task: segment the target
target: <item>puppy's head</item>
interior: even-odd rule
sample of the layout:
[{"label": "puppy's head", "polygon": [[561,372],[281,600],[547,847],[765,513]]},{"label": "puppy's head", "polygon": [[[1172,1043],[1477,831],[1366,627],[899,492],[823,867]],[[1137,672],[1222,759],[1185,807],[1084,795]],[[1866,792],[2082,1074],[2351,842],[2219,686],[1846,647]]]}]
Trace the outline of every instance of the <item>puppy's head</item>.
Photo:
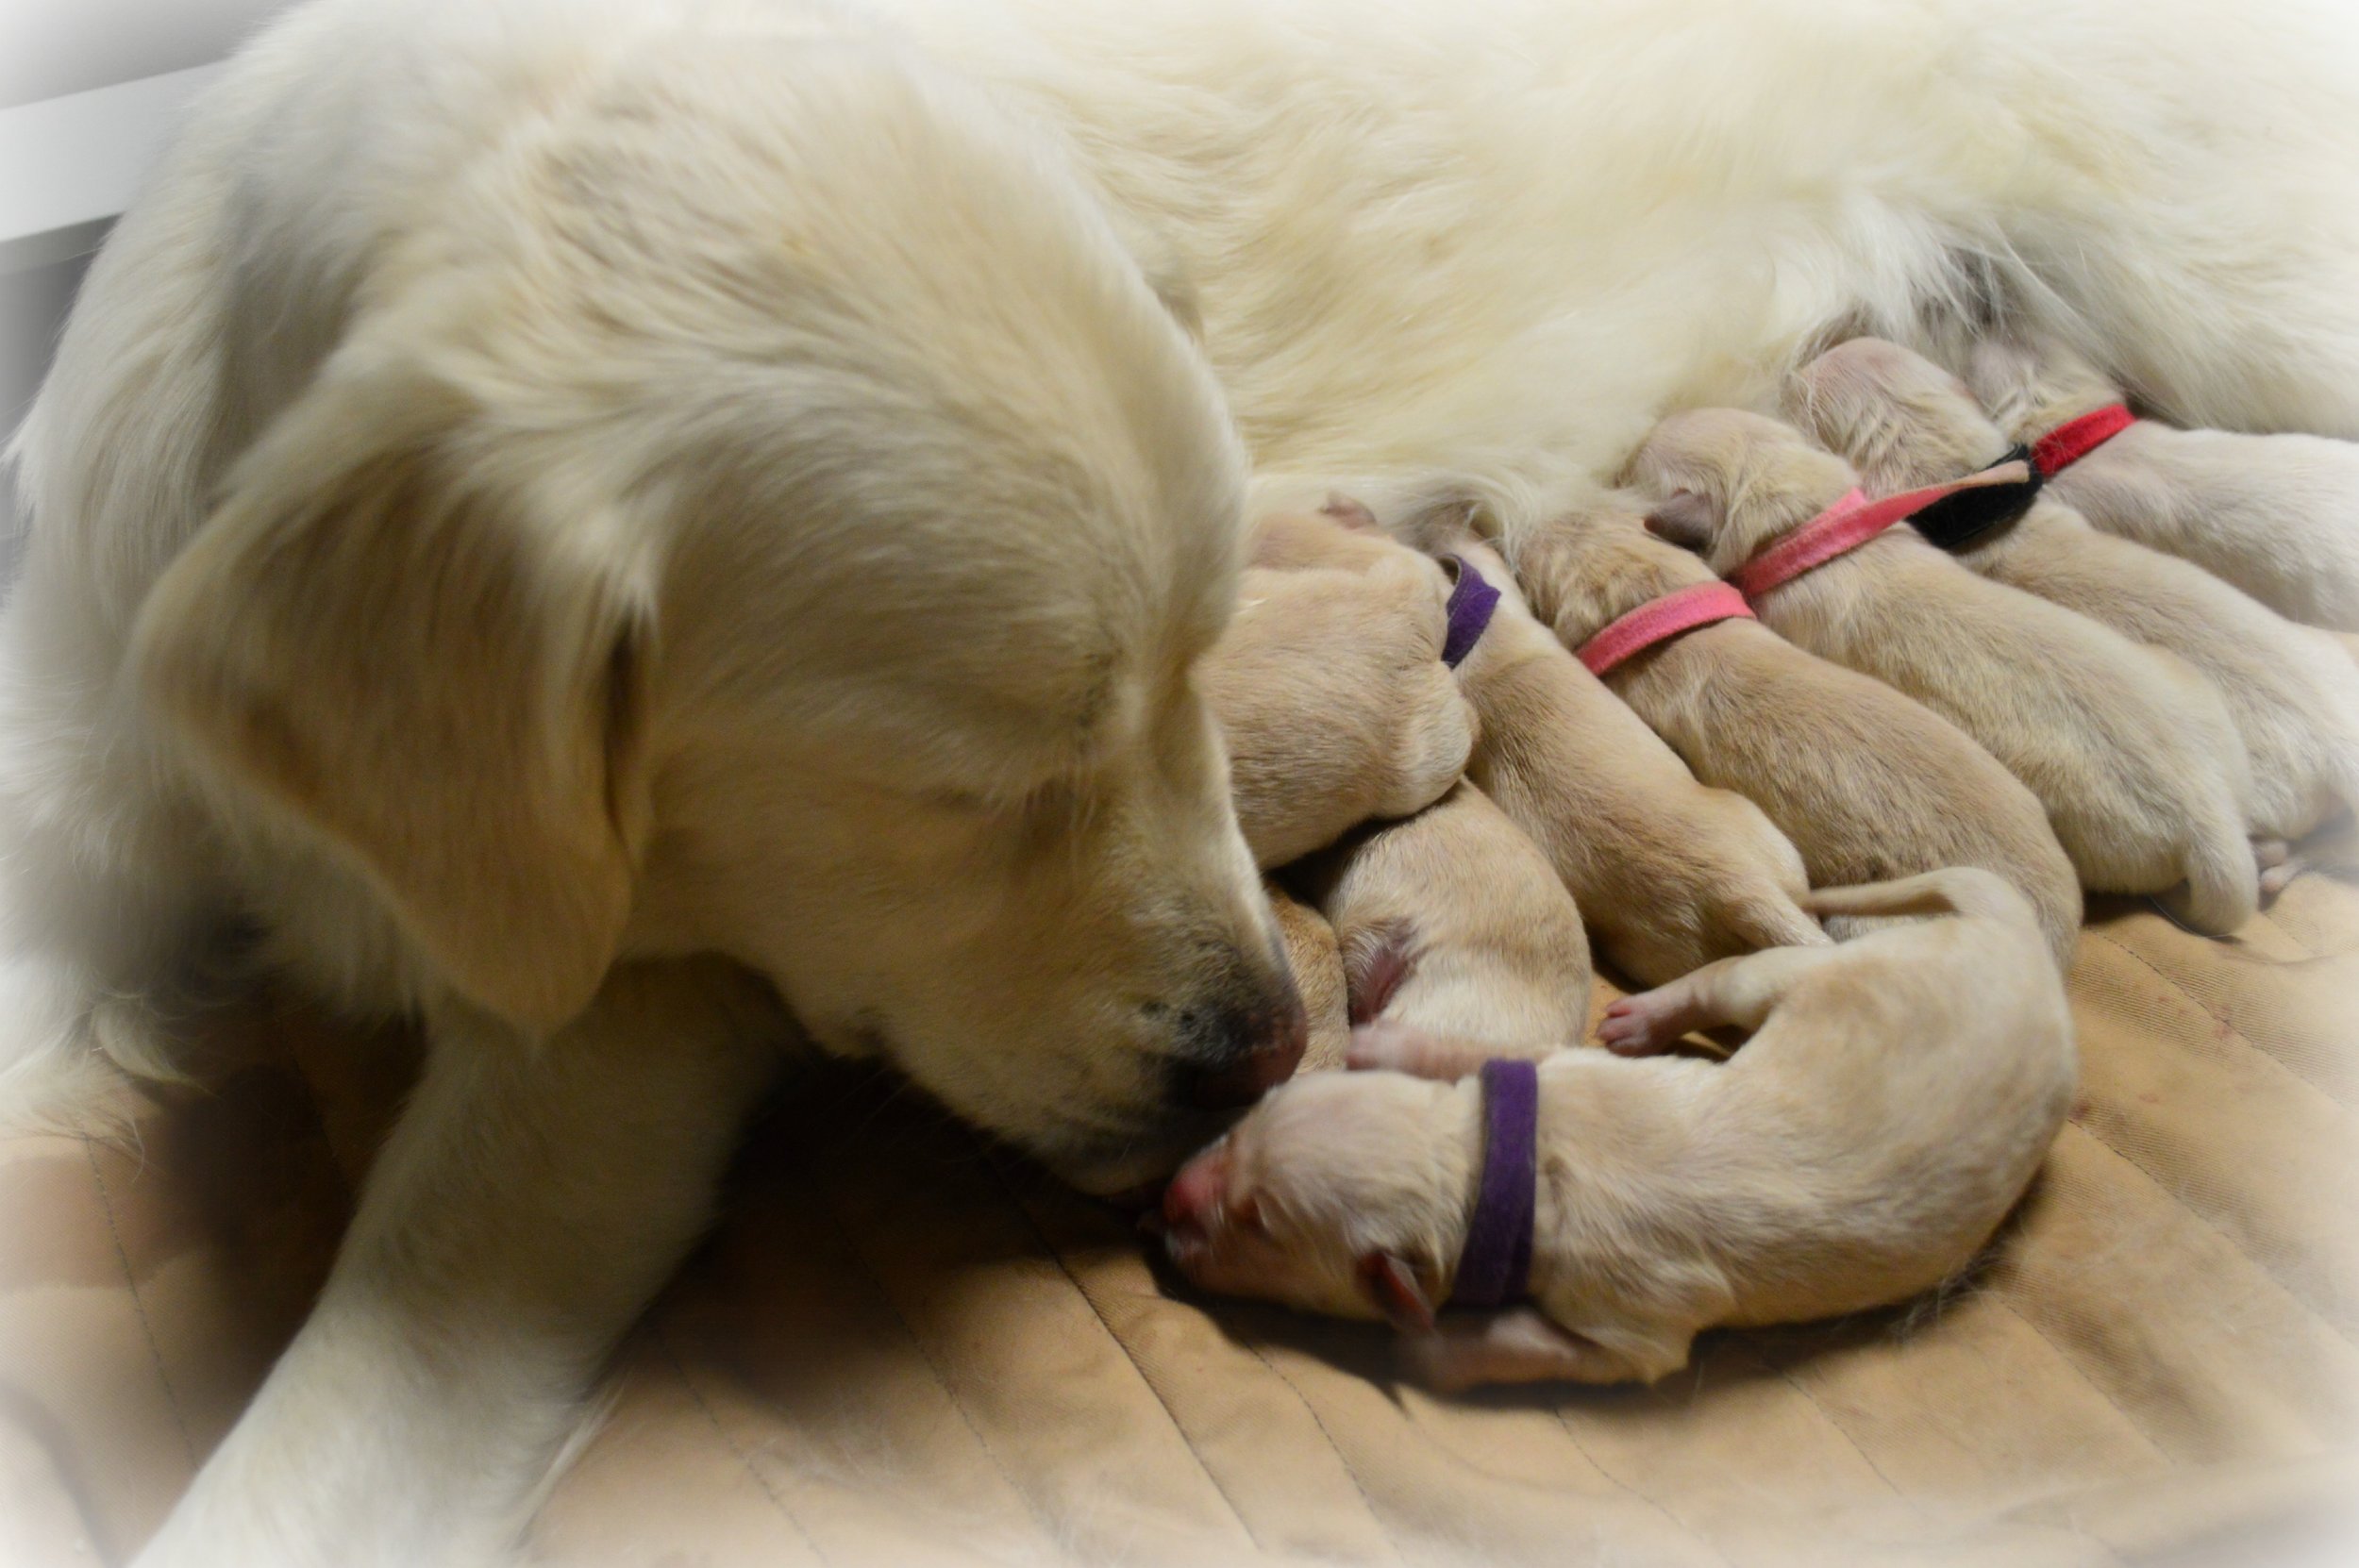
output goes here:
[{"label": "puppy's head", "polygon": [[517,141],[474,173],[432,227],[382,258],[340,349],[236,468],[219,510],[153,594],[139,633],[145,688],[226,787],[265,803],[370,885],[450,993],[544,1032],[581,1009],[617,956],[717,949],[766,974],[823,1043],[887,1056],[957,1111],[1031,1148],[1076,1180],[1111,1189],[1160,1174],[1296,1062],[1303,1019],[1228,796],[1223,748],[1194,678],[1233,600],[1244,459],[1207,367],[1127,247],[1053,156],[984,104],[881,49],[849,43],[644,65],[603,113]]},{"label": "puppy's head", "polygon": [[1211,1292],[1256,1297],[1334,1316],[1385,1319],[1409,1327],[1430,1327],[1435,1305],[1447,1296],[1467,1222],[1480,1091],[1474,1079],[1447,1085],[1388,1071],[1309,1076],[1270,1095],[1221,1140],[1185,1165],[1166,1188],[1163,1214],[1168,1253],[1192,1282]]},{"label": "puppy's head", "polygon": [[1529,592],[1533,611],[1569,646],[1576,648],[1617,617],[1656,597],[1712,579],[1711,570],[1685,550],[1673,546],[1646,525],[1650,510],[1675,516],[1679,509],[1650,509],[1643,495],[1615,494],[1592,507],[1556,518],[1527,532],[1518,542],[1516,573]]},{"label": "puppy's head", "polygon": [[1964,383],[1937,365],[1901,345],[1876,339],[1856,339],[1822,354],[1792,375],[1784,392],[1783,407],[1789,418],[1829,447],[1847,456],[1875,492],[1895,492],[1973,473],[2003,457],[2012,443],[1982,410]]},{"label": "puppy's head", "polygon": [[1999,338],[1987,338],[1975,343],[1968,357],[1965,376],[1974,396],[1993,420],[2016,441],[2032,442],[2073,417],[2122,399],[2120,389],[2091,361],[2052,340],[2036,351],[2027,345]]},{"label": "puppy's head", "polygon": [[1740,566],[1765,546],[1836,501],[1858,481],[1847,462],[1812,445],[1796,429],[1765,417],[1736,409],[1712,409],[1677,413],[1657,424],[1631,460],[1628,477],[1650,498],[1646,526],[1658,536],[1697,553],[1723,575]]}]

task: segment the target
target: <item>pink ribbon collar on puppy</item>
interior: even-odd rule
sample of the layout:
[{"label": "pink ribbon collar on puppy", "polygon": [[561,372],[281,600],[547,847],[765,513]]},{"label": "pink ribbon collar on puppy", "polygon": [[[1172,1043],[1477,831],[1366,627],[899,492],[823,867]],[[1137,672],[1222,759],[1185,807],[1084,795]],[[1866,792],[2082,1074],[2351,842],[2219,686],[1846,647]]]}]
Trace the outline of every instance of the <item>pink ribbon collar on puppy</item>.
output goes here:
[{"label": "pink ribbon collar on puppy", "polygon": [[1602,676],[1628,659],[1692,629],[1734,618],[1755,618],[1742,592],[1727,582],[1716,581],[1692,585],[1644,604],[1610,623],[1578,649],[1578,659],[1594,675]]},{"label": "pink ribbon collar on puppy", "polygon": [[2014,459],[1947,484],[1926,487],[1869,502],[1857,488],[1736,571],[1729,578],[1748,600],[1757,600],[1764,593],[1863,545],[1918,510],[1958,492],[1987,486],[2026,484],[2032,475],[2024,463]]},{"label": "pink ribbon collar on puppy", "polygon": [[1448,1303],[1457,1308],[1496,1309],[1522,1297],[1528,1290],[1536,1205],[1538,1083],[1536,1063],[1528,1059],[1492,1059],[1480,1069],[1484,1126],[1483,1157],[1476,1201]]},{"label": "pink ribbon collar on puppy", "polygon": [[2135,423],[2134,416],[2125,404],[2115,403],[2077,417],[2055,428],[2032,445],[2033,466],[2043,478],[2052,476]]}]

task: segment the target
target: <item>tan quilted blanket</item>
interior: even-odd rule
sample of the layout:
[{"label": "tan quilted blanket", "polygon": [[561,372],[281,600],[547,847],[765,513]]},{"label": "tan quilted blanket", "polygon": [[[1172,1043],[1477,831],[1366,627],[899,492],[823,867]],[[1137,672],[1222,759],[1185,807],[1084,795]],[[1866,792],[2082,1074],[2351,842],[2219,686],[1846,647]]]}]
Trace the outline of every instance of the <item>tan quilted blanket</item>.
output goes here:
[{"label": "tan quilted blanket", "polygon": [[[2085,1059],[2083,1099],[2025,1209],[1979,1277],[1908,1310],[1793,1330],[1708,1337],[1694,1369],[1654,1389],[1442,1398],[1392,1383],[1380,1332],[1186,1297],[1112,1215],[1058,1189],[880,1082],[829,1076],[793,1085],[749,1143],[718,1230],[620,1352],[607,1416],[542,1513],[530,1548],[541,1560],[639,1568],[734,1564],[1428,1562],[1706,1564],[2181,1562],[2284,1543],[2359,1490],[2359,1161],[2351,1105],[2359,1087],[2359,889],[2309,876],[2232,945],[2202,942],[2127,906],[2096,909],[2071,981]],[[407,1067],[400,1041],[352,1039],[288,1017],[243,1021],[256,1058],[210,1099],[142,1110],[135,1143],[25,1139],[0,1148],[0,1563],[121,1562],[154,1526],[299,1320]]]}]

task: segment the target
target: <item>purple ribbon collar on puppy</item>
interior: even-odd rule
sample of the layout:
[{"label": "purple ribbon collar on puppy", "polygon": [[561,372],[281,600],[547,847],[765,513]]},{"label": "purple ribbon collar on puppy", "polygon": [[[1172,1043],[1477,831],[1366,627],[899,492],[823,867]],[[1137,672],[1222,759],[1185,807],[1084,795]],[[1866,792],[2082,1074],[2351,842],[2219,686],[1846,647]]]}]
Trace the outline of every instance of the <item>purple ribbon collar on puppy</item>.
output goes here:
[{"label": "purple ribbon collar on puppy", "polygon": [[1455,567],[1455,584],[1447,603],[1447,628],[1441,659],[1446,665],[1455,669],[1471,651],[1487,627],[1501,597],[1500,590],[1487,582],[1470,563],[1454,554],[1443,558]]},{"label": "purple ribbon collar on puppy", "polygon": [[1520,1298],[1527,1292],[1532,1250],[1536,1190],[1537,1066],[1531,1060],[1494,1059],[1481,1068],[1484,1126],[1483,1160],[1476,1203],[1448,1305],[1493,1309]]}]

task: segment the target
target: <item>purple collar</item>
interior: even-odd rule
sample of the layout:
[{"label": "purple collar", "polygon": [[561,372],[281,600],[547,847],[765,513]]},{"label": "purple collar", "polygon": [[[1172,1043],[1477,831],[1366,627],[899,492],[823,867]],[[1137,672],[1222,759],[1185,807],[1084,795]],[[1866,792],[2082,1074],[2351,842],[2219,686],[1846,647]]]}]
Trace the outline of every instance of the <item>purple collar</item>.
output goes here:
[{"label": "purple collar", "polygon": [[1478,1194],[1448,1304],[1455,1307],[1496,1309],[1522,1297],[1527,1292],[1532,1250],[1536,1189],[1537,1065],[1530,1059],[1492,1059],[1480,1069],[1485,1134]]},{"label": "purple collar", "polygon": [[1455,583],[1447,604],[1447,626],[1441,660],[1453,669],[1469,654],[1489,625],[1501,597],[1500,590],[1486,581],[1471,564],[1457,555],[1442,558],[1455,566]]}]

